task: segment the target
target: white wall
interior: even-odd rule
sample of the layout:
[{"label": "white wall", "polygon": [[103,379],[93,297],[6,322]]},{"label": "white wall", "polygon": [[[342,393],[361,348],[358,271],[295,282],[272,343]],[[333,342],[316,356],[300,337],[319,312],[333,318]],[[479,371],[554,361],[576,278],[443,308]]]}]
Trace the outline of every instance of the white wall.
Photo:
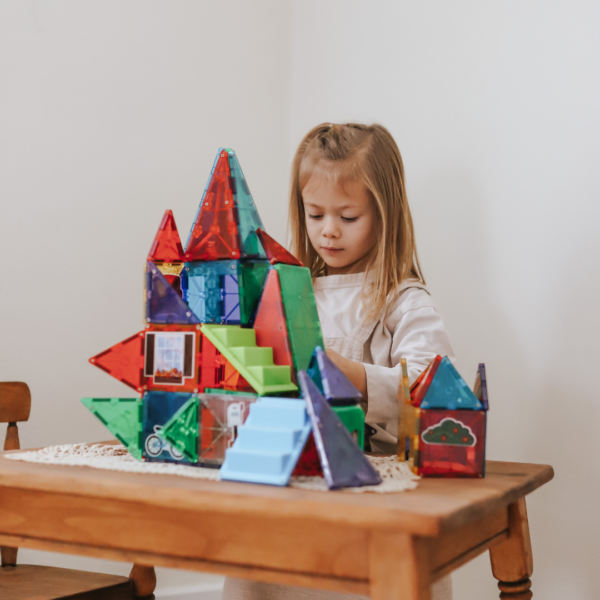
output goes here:
[{"label": "white wall", "polygon": [[[267,229],[283,242],[285,237],[289,118],[291,4],[275,0],[185,1],[0,1],[0,254],[4,266],[0,300],[0,380],[25,380],[34,394],[31,421],[20,428],[23,447],[111,438],[103,426],[78,401],[83,396],[135,396],[135,392],[87,363],[88,358],[142,329],[142,267],[165,209],[173,209],[184,244],[219,145],[235,148]],[[21,551],[21,560],[127,572],[128,566]],[[158,590],[214,580],[208,576],[160,571]]]},{"label": "white wall", "polygon": [[[600,181],[596,173],[600,155],[600,9],[597,2],[483,2],[463,0],[426,2],[302,0],[295,3],[293,64],[292,149],[311,126],[324,121],[380,122],[391,130],[403,153],[420,254],[426,276],[450,332],[459,358],[459,370],[470,380],[479,361],[487,363],[491,398],[488,446],[490,459],[551,463],[556,469],[556,480],[529,498],[535,565],[534,594],[546,600],[600,598],[597,558],[600,554],[600,521],[597,517],[600,457],[600,416],[596,378],[600,332],[600,270],[599,261]],[[486,556],[455,575],[456,598],[463,600],[497,597]]]},{"label": "white wall", "polygon": [[[231,146],[237,151],[268,231],[284,242],[289,161],[296,144],[309,128],[322,121],[378,121],[393,131],[403,153],[424,271],[451,333],[464,376],[471,378],[478,360],[487,362],[492,399],[488,450],[491,458],[554,464],[557,479],[529,499],[535,558],[534,588],[539,597],[586,599],[600,596],[595,560],[600,550],[600,524],[594,516],[598,491],[599,441],[593,435],[600,415],[593,395],[599,321],[594,311],[599,304],[598,223],[600,186],[592,172],[599,157],[600,13],[594,2],[362,1],[137,1],[55,2],[0,0],[0,252],[5,266],[0,299],[0,380],[28,380],[34,399],[31,421],[20,429],[23,446],[106,439],[106,431],[79,403],[80,396],[129,394],[126,388],[87,363],[87,358],[142,328],[141,288],[143,263],[164,209],[173,208],[182,237],[186,236],[218,146]],[[495,598],[497,591],[484,557],[456,574],[456,599]],[[127,565],[22,551],[23,558],[49,564],[125,572]],[[214,585],[215,579],[163,570],[158,577],[163,591],[174,586]]]}]

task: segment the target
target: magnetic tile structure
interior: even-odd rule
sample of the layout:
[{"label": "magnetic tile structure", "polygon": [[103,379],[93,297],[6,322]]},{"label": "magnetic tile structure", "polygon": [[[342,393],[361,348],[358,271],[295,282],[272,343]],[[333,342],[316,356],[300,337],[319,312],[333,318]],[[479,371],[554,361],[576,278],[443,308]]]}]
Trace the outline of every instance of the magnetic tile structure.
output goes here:
[{"label": "magnetic tile structure", "polygon": [[[144,329],[91,358],[90,362],[137,392],[136,398],[85,398],[81,401],[138,460],[166,462],[220,468],[222,479],[286,486],[292,473],[324,477],[331,489],[379,484],[381,479],[362,452],[365,431],[375,431],[364,422],[363,397],[325,352],[310,271],[266,232],[235,152],[222,147],[218,152],[186,242],[183,247],[172,211],[165,211],[147,256],[144,274]],[[488,408],[488,391],[484,365],[479,365],[474,391],[470,390],[447,358],[437,357],[409,390],[406,363],[403,359],[399,395],[399,460],[409,460],[414,472],[437,477],[478,477],[484,475],[486,412]]]},{"label": "magnetic tile structure", "polygon": [[323,476],[331,489],[351,486],[376,485],[381,480],[362,452],[365,426],[360,394],[325,353],[310,271],[266,232],[235,152],[222,148],[218,152],[188,237],[183,247],[172,211],[166,210],[146,259],[144,278],[144,329],[91,358],[90,362],[136,391],[137,398],[86,398],[81,401],[137,459],[152,462],[170,462],[221,469],[222,479],[286,486],[293,472]]},{"label": "magnetic tile structure", "polygon": [[409,390],[406,363],[402,363],[402,373],[398,393],[400,417],[398,459],[402,461],[408,460],[413,472],[428,477],[485,477],[485,446],[487,413],[489,406],[487,392],[487,382],[484,364],[479,364],[474,391],[470,390],[447,357],[437,356]]}]

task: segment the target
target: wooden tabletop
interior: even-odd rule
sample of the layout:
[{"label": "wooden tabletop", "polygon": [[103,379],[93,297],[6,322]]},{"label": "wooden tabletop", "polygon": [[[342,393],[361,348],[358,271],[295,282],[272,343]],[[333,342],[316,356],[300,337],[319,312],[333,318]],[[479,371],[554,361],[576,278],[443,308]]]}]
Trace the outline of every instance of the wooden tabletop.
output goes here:
[{"label": "wooden tabletop", "polygon": [[[170,475],[120,473],[89,468],[38,464],[7,459],[0,453],[0,543],[59,550],[70,552],[157,564],[228,573],[226,565],[234,564],[259,569],[294,571],[300,578],[261,577],[266,580],[305,584],[302,577],[338,578],[339,585],[324,584],[317,587],[363,592],[369,588],[352,586],[351,582],[369,582],[369,536],[396,534],[440,539],[459,531],[495,520],[491,537],[507,530],[507,507],[553,478],[552,466],[488,461],[485,479],[422,479],[415,491],[384,494],[373,493],[323,492],[228,482],[199,480]],[[212,569],[208,563],[222,565]]]},{"label": "wooden tabletop", "polygon": [[357,527],[397,529],[420,535],[433,536],[490,514],[538,488],[553,478],[553,468],[547,465],[488,461],[486,477],[482,479],[427,478],[420,480],[417,490],[385,494],[311,491],[293,488],[195,479],[172,475],[126,473],[89,468],[32,463],[4,459],[4,453],[0,453],[0,487],[142,503],[169,509],[185,509],[228,514],[232,511],[250,517],[267,515],[271,518],[285,517],[304,518],[314,521],[332,522]]}]

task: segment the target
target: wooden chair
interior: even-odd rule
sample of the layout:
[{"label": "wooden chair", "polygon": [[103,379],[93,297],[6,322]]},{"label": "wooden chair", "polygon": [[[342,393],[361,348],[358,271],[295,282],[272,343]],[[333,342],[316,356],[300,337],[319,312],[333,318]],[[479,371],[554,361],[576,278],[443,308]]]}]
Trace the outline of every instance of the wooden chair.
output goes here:
[{"label": "wooden chair", "polygon": [[[51,567],[28,565],[17,565],[18,548],[1,547],[0,596],[1,600],[59,600],[65,598],[72,600],[111,600],[154,599],[153,593],[156,583],[155,568],[134,564],[129,578],[90,572]],[[0,423],[8,423],[4,447],[4,451],[20,449],[17,423],[28,421],[31,407],[31,394],[28,386],[21,382],[1,382],[0,387]],[[1,508],[1,488],[0,484],[0,510]]]}]

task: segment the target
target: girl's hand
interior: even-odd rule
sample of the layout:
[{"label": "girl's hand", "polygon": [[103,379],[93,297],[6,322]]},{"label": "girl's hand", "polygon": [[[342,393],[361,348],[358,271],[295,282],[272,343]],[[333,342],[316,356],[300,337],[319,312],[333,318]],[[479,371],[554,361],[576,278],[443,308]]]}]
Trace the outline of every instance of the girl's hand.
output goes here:
[{"label": "girl's hand", "polygon": [[344,374],[359,391],[362,395],[365,402],[368,398],[367,391],[367,383],[366,372],[363,364],[362,363],[350,360],[342,356],[338,353],[331,349],[326,349],[326,354],[332,361]]}]

